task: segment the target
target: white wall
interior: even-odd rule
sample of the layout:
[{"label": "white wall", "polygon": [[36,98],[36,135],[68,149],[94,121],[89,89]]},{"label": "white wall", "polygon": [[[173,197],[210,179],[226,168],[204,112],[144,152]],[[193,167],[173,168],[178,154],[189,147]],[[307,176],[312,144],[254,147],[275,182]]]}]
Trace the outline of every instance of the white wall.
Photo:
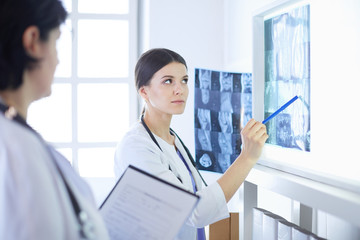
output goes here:
[{"label": "white wall", "polygon": [[223,65],[224,53],[223,49],[224,41],[224,9],[222,0],[194,0],[147,0],[147,5],[149,6],[147,19],[146,23],[149,27],[148,31],[149,35],[143,38],[148,38],[148,43],[142,44],[148,48],[161,47],[168,48],[177,52],[184,57],[188,65],[188,73],[190,77],[189,86],[189,95],[186,110],[181,116],[174,116],[172,123],[172,127],[186,143],[191,152],[195,153],[194,140],[194,68],[198,67],[201,68],[220,69]]}]

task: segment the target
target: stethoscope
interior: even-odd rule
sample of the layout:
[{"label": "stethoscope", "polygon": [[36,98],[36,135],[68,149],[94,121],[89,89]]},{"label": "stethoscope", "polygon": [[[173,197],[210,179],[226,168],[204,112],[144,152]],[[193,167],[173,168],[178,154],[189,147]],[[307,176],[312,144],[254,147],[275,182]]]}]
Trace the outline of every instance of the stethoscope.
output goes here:
[{"label": "stethoscope", "polygon": [[[170,132],[171,134],[176,136],[182,145],[186,152],[192,164],[198,173],[201,179],[205,186],[209,186],[207,184],[200,173],[190,152],[183,142],[175,132],[175,131],[170,128]],[[144,120],[144,115],[141,115],[141,122],[144,127],[152,140],[158,147],[161,151],[163,151],[162,150],[159,144],[151,131],[146,124]],[[183,181],[178,177],[181,183]],[[170,165],[169,168],[172,172]]]},{"label": "stethoscope", "polygon": [[12,108],[5,105],[0,102],[0,111],[3,112],[4,116],[9,119],[14,121],[28,129],[34,133],[39,139],[47,150],[50,156],[54,162],[57,170],[63,181],[67,190],[70,199],[72,204],[75,215],[77,218],[80,228],[80,234],[83,239],[95,239],[96,235],[94,231],[94,226],[87,213],[83,210],[81,210],[80,206],[73,192],[67,182],[54,157],[49,145],[45,141],[32,127],[28,125],[26,121],[18,114],[16,113],[15,109]]}]

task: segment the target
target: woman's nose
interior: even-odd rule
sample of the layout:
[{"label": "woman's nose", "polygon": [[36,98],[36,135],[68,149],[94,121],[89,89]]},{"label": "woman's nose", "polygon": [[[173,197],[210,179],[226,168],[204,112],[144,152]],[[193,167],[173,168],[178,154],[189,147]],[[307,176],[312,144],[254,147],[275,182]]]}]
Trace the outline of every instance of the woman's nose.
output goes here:
[{"label": "woman's nose", "polygon": [[183,93],[184,89],[183,90],[184,87],[179,83],[177,84],[175,84],[174,89],[174,90],[175,95],[178,95]]}]

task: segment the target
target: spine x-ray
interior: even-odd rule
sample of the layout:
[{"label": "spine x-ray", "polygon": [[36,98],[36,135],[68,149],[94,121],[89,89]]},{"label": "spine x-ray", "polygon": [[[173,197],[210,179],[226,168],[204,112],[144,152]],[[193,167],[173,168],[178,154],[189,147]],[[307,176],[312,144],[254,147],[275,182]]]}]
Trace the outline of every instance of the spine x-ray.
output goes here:
[{"label": "spine x-ray", "polygon": [[266,124],[269,137],[267,143],[281,147],[298,149],[304,151],[310,151],[310,18],[310,6],[306,5],[292,10],[264,21],[265,51],[265,75],[264,118],[266,118],[278,109],[283,104],[296,95],[300,97],[301,101],[297,101]]}]

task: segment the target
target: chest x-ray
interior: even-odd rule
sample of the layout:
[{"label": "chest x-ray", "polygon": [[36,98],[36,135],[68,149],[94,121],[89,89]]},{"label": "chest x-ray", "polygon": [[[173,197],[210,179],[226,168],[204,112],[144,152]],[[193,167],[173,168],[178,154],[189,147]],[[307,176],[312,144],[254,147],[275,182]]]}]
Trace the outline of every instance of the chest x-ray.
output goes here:
[{"label": "chest x-ray", "polygon": [[195,117],[195,136],[196,164],[199,169],[223,173],[231,164],[239,154],[241,150],[241,142],[240,131],[242,128],[252,116],[252,75],[249,73],[241,73],[223,72],[204,69],[195,69]]},{"label": "chest x-ray", "polygon": [[273,119],[266,123],[269,136],[267,143],[287,148],[292,148],[304,151],[310,151],[310,7],[307,5],[292,10],[264,21],[265,51],[265,79],[264,118],[266,118],[274,112],[285,103],[296,95],[300,96],[301,100],[295,102]]}]

